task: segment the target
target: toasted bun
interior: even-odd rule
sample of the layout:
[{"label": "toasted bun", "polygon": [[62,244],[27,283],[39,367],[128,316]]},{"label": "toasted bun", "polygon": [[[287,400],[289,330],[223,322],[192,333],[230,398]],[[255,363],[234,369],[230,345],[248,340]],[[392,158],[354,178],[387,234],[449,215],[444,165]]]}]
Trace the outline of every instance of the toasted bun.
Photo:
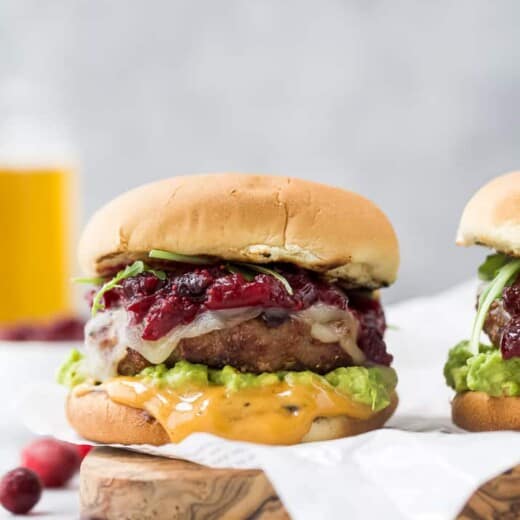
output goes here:
[{"label": "toasted bun", "polygon": [[457,235],[457,245],[468,246],[477,244],[484,245],[513,256],[520,256],[520,172],[513,172],[494,179],[479,190],[470,200],[464,210],[460,223]]},{"label": "toasted bun", "polygon": [[102,274],[136,259],[144,258],[152,248],[190,255],[209,255],[228,260],[259,263],[288,262],[338,278],[357,286],[374,288],[392,283],[396,277],[399,261],[398,245],[395,233],[388,219],[377,206],[363,197],[352,192],[307,181],[285,177],[224,173],[217,174],[175,177],[139,187],[120,196],[99,210],[88,223],[80,241],[79,258],[84,271],[91,275]]},{"label": "toasted bun", "polygon": [[452,402],[452,416],[453,422],[462,428],[471,431],[520,430],[520,397],[492,397],[487,394],[482,392],[469,391],[457,395]]},{"label": "toasted bun", "polygon": [[[66,411],[69,422],[74,429],[84,438],[95,442],[126,445],[135,444],[141,444],[162,445],[170,442],[167,433],[157,421],[144,411],[116,403],[110,400],[105,392],[97,391],[83,394],[78,396],[73,393],[69,395],[66,406]],[[382,427],[395,411],[398,402],[397,394],[393,393],[391,405],[366,420],[353,419],[346,416],[341,416],[328,418],[322,417],[315,420],[312,425],[310,430],[304,438],[303,442],[319,441],[345,437],[359,434]]]}]

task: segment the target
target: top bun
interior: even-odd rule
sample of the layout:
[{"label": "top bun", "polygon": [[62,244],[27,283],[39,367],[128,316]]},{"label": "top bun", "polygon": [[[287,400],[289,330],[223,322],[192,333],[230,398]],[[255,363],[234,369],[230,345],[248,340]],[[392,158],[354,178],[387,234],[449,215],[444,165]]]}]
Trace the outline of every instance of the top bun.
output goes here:
[{"label": "top bun", "polygon": [[79,259],[82,267],[87,274],[105,274],[136,259],[145,259],[152,248],[188,255],[209,255],[228,260],[254,263],[287,262],[343,280],[354,286],[373,288],[390,284],[395,280],[399,261],[398,243],[394,230],[384,213],[370,201],[355,193],[304,180],[275,176],[223,173],[174,177],[138,187],[118,197],[96,212],[86,226],[79,245]]},{"label": "top bun", "polygon": [[460,222],[456,241],[458,245],[467,246],[478,244],[490,247],[500,252],[515,256],[520,256],[520,172],[512,172],[496,178],[481,188],[470,200],[465,208]]}]

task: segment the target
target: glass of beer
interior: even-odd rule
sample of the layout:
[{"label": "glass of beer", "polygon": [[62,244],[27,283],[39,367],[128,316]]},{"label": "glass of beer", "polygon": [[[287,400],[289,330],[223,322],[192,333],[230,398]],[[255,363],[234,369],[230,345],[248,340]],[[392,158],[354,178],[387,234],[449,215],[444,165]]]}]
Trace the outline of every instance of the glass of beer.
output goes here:
[{"label": "glass of beer", "polygon": [[18,323],[33,323],[44,322],[57,316],[69,315],[74,311],[70,288],[72,240],[74,229],[76,175],[72,168],[64,166],[17,166],[3,165],[0,160],[0,274],[0,326]]}]

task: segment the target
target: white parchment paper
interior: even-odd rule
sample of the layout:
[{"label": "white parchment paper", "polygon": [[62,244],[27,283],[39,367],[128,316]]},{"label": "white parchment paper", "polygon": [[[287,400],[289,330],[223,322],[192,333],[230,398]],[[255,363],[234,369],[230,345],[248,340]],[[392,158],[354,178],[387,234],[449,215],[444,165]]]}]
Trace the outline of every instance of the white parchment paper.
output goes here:
[{"label": "white parchment paper", "polygon": [[[361,519],[373,518],[427,520],[445,520],[454,518],[472,492],[483,482],[520,462],[520,433],[504,432],[472,434],[461,431],[451,423],[449,402],[453,393],[445,386],[442,371],[448,348],[468,336],[474,309],[476,282],[469,282],[433,297],[412,300],[387,308],[387,321],[397,328],[387,331],[388,347],[395,357],[394,365],[399,375],[400,406],[385,429],[346,439],[286,447],[271,447],[228,441],[206,434],[194,434],[182,442],[161,447],[131,446],[135,450],[157,455],[182,458],[215,467],[263,468],[294,519],[340,518]],[[67,424],[63,415],[64,391],[55,385],[41,386],[28,391],[19,404],[25,424],[36,433],[49,434],[75,443],[80,440]]]}]

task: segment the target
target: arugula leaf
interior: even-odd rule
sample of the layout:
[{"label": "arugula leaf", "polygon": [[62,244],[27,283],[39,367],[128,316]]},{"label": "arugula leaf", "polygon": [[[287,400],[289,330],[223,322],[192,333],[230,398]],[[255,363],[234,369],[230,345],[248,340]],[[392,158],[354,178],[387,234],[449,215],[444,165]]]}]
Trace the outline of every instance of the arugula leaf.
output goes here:
[{"label": "arugula leaf", "polygon": [[118,272],[113,278],[105,283],[96,294],[93,299],[91,313],[94,317],[98,311],[104,309],[104,306],[102,302],[103,295],[107,292],[116,287],[118,287],[119,282],[127,278],[136,276],[144,272],[150,272],[161,280],[166,280],[166,272],[149,268],[143,261],[139,260],[128,266],[123,270]]},{"label": "arugula leaf", "polygon": [[[284,287],[290,295],[294,295],[293,290],[286,278],[279,273],[271,269],[253,264],[249,264],[241,262],[239,262],[232,264],[227,264],[227,268],[230,272],[235,273],[240,272],[249,282],[255,277],[246,271],[255,271],[272,276],[281,282]],[[215,260],[208,256],[186,255],[157,249],[153,249],[149,253],[150,258],[201,265],[205,265],[215,263]]]},{"label": "arugula leaf", "polygon": [[167,277],[166,273],[163,271],[150,268],[145,264],[145,271],[154,274],[159,280],[164,281]]},{"label": "arugula leaf", "polygon": [[497,271],[507,263],[508,263],[510,259],[508,256],[501,253],[495,253],[497,254],[488,255],[483,263],[479,266],[478,271],[478,275],[481,280],[486,281],[490,281],[494,278],[497,273]]},{"label": "arugula leaf", "polygon": [[100,285],[104,283],[105,279],[102,277],[94,277],[88,278],[76,277],[71,280],[75,283],[85,284]]},{"label": "arugula leaf", "polygon": [[205,265],[215,263],[215,260],[211,258],[206,256],[188,255],[179,254],[157,249],[153,249],[148,253],[150,258],[172,261],[200,265]]},{"label": "arugula leaf", "polygon": [[265,267],[254,264],[248,264],[240,262],[238,265],[254,271],[261,272],[259,273],[267,274],[272,276],[282,283],[289,295],[293,295],[294,291],[285,277],[276,271]]},{"label": "arugula leaf", "polygon": [[520,271],[520,259],[510,259],[506,264],[499,268],[496,275],[486,288],[484,289],[479,298],[477,312],[474,321],[469,346],[469,350],[474,354],[478,353],[480,337],[483,326],[490,307],[495,299],[499,298],[502,294],[504,288]]},{"label": "arugula leaf", "polygon": [[251,272],[252,271],[246,268],[229,263],[226,266],[227,270],[233,274],[240,274],[249,282],[254,280],[255,274]]}]

